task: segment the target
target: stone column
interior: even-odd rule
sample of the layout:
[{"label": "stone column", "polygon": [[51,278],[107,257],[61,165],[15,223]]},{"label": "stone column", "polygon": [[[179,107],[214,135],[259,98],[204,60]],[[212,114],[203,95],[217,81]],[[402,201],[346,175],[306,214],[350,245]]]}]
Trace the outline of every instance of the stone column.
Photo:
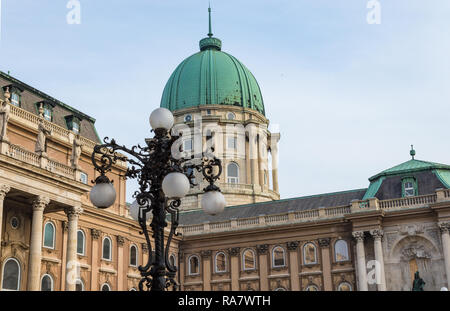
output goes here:
[{"label": "stone column", "polygon": [[75,291],[76,287],[76,281],[78,277],[79,270],[78,272],[79,267],[77,255],[77,239],[78,221],[79,217],[83,211],[80,205],[75,207],[66,208],[65,212],[68,218],[68,231],[67,244],[66,267],[66,280],[65,291]]},{"label": "stone column", "polygon": [[230,256],[230,262],[231,262],[230,266],[231,284],[231,290],[234,291],[238,291],[240,290],[239,285],[239,262],[240,248],[238,247],[233,247],[235,248],[231,248],[229,252]]},{"label": "stone column", "polygon": [[129,263],[130,262],[124,263],[123,247],[125,240],[126,239],[122,236],[117,236],[117,243],[118,247],[117,252],[118,250],[117,263],[117,291],[123,291],[124,287],[124,275],[127,273],[124,270],[125,267],[128,267]]},{"label": "stone column", "polygon": [[352,233],[353,236],[357,242],[356,249],[358,281],[359,286],[359,291],[368,291],[367,273],[366,268],[366,262],[364,246],[364,232],[362,231],[356,231]]},{"label": "stone column", "polygon": [[330,243],[331,239],[331,238],[321,238],[317,240],[321,251],[322,266],[322,270],[324,289],[326,291],[332,291],[333,289],[331,271]]},{"label": "stone column", "polygon": [[377,284],[378,291],[386,291],[386,285],[384,267],[384,263],[382,245],[383,230],[379,229],[375,229],[370,231],[370,232],[374,239],[374,243],[375,259],[379,264],[381,277],[380,284]]},{"label": "stone column", "polygon": [[259,290],[262,291],[267,291],[269,290],[268,277],[268,261],[267,259],[268,247],[267,243],[262,245],[258,245],[257,248],[259,266],[260,274],[260,286]]},{"label": "stone column", "polygon": [[46,206],[49,204],[50,200],[48,197],[38,196],[32,203],[33,212],[32,217],[31,234],[29,256],[29,260],[27,288],[30,291],[40,291],[40,280],[41,258],[42,245],[43,229],[43,212]]},{"label": "stone column", "polygon": [[444,256],[445,268],[447,279],[447,285],[449,289],[450,287],[450,237],[449,233],[450,227],[450,222],[446,222],[444,223],[439,223],[439,227],[441,231],[442,243]]},{"label": "stone column", "polygon": [[205,251],[201,251],[201,255],[202,263],[201,262],[202,269],[203,287],[203,291],[210,291],[211,289],[211,259],[212,251],[210,250],[203,250]]},{"label": "stone column", "polygon": [[272,146],[271,145],[272,173],[272,183],[273,191],[277,192],[278,193],[279,192],[278,175],[278,146],[276,145]]},{"label": "stone column", "polygon": [[6,194],[10,191],[10,187],[6,185],[0,185],[0,259],[2,254],[1,248],[2,236],[3,215],[3,210],[4,200],[6,196]]},{"label": "stone column", "polygon": [[300,289],[299,276],[299,267],[298,250],[299,242],[297,241],[292,241],[287,243],[287,248],[289,252],[289,261],[290,273],[291,287],[291,291],[299,291]]},{"label": "stone column", "polygon": [[98,289],[98,280],[99,260],[99,249],[98,247],[99,239],[101,232],[101,231],[97,229],[91,228],[92,245],[91,252],[91,268],[90,289],[92,291],[97,291]]}]

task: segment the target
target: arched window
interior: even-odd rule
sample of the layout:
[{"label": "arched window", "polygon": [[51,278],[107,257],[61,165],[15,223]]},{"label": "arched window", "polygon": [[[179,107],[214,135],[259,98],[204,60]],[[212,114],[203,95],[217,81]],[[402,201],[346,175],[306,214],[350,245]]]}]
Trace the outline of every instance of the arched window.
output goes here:
[{"label": "arched window", "polygon": [[249,249],[248,249],[243,252],[242,257],[243,266],[243,270],[253,270],[256,268],[255,264],[255,254],[253,250]]},{"label": "arched window", "polygon": [[48,274],[44,274],[41,280],[41,291],[53,291],[53,278]]},{"label": "arched window", "polygon": [[348,245],[346,241],[344,240],[337,240],[335,244],[335,259],[337,262],[349,260]]},{"label": "arched window", "polygon": [[3,266],[2,281],[2,290],[18,291],[20,288],[21,269],[19,263],[16,259],[12,258],[8,258],[5,262]]},{"label": "arched window", "polygon": [[112,245],[111,240],[109,237],[105,237],[103,240],[102,249],[102,259],[108,260],[112,260]]},{"label": "arched window", "polygon": [[350,283],[346,282],[341,282],[343,283],[340,283],[338,287],[338,291],[352,291],[352,287]]},{"label": "arched window", "polygon": [[279,246],[275,247],[274,247],[272,251],[272,266],[275,267],[282,267],[286,265],[285,262],[285,252],[283,248]]},{"label": "arched window", "polygon": [[218,272],[226,272],[227,268],[226,270],[227,259],[225,253],[221,252],[218,252],[215,257],[215,271]]},{"label": "arched window", "polygon": [[131,245],[130,250],[130,266],[137,266],[137,247],[135,245]]},{"label": "arched window", "polygon": [[236,184],[239,183],[239,168],[237,164],[235,163],[229,163],[227,167],[227,182]]},{"label": "arched window", "polygon": [[77,233],[77,254],[81,255],[85,255],[85,235],[83,231],[82,230],[78,230]]},{"label": "arched window", "polygon": [[55,241],[55,227],[53,223],[51,222],[47,222],[44,227],[44,240],[43,245],[44,247],[54,249]]},{"label": "arched window", "polygon": [[305,265],[311,264],[315,264],[317,263],[317,259],[316,246],[312,243],[308,243],[304,245],[303,250],[303,256],[304,260],[303,260]]},{"label": "arched window", "polygon": [[189,263],[189,275],[194,275],[199,274],[199,260],[198,256],[194,255],[190,256],[188,261]]},{"label": "arched window", "polygon": [[280,288],[277,288],[273,291],[286,291],[286,289],[282,287],[278,287]]},{"label": "arched window", "polygon": [[318,287],[317,286],[313,284],[314,285],[308,285],[305,290],[306,291],[319,291]]},{"label": "arched window", "polygon": [[172,266],[175,267],[176,267],[176,258],[174,254],[171,254],[169,257],[169,261]]},{"label": "arched window", "polygon": [[83,283],[82,279],[77,279],[76,284],[76,291],[84,291],[84,281]]},{"label": "arched window", "polygon": [[20,95],[18,93],[14,92],[11,95],[11,104],[18,107],[20,106]]},{"label": "arched window", "polygon": [[136,288],[132,288],[128,291],[137,291]]},{"label": "arched window", "polygon": [[111,289],[108,283],[104,283],[101,287],[101,291],[111,291]]}]

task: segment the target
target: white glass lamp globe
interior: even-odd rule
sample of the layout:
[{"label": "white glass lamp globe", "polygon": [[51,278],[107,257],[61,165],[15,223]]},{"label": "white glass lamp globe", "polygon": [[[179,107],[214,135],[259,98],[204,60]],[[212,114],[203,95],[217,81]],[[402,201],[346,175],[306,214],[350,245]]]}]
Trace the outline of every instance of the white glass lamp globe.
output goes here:
[{"label": "white glass lamp globe", "polygon": [[[130,205],[129,209],[129,213],[132,218],[136,221],[138,221],[139,217],[140,206],[137,202],[136,200]],[[147,212],[146,219],[147,220],[149,220],[151,215],[151,212]]]},{"label": "white glass lamp globe", "polygon": [[188,178],[184,174],[176,172],[167,174],[163,180],[162,187],[163,191],[168,198],[174,199],[178,199],[184,197],[188,193],[190,188],[190,184]]},{"label": "white glass lamp globe", "polygon": [[201,205],[205,213],[209,214],[210,215],[216,215],[222,213],[226,205],[226,201],[224,196],[221,192],[217,191],[209,191],[204,194],[201,200]]},{"label": "white glass lamp globe", "polygon": [[116,192],[113,185],[110,183],[98,183],[91,189],[90,194],[90,199],[93,205],[99,208],[107,208],[114,204],[116,197]]},{"label": "white glass lamp globe", "polygon": [[171,111],[165,108],[158,108],[152,112],[150,116],[150,124],[152,128],[152,129],[156,130],[157,129],[161,129],[170,130],[172,127],[174,123],[174,119],[173,115]]}]

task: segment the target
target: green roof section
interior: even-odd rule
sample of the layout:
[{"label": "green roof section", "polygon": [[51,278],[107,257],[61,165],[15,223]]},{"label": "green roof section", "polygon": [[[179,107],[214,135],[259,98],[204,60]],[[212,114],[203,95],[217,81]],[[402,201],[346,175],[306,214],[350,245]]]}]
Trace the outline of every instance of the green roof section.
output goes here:
[{"label": "green roof section", "polygon": [[212,31],[210,25],[208,36],[200,41],[200,52],[192,55],[183,61],[175,70],[170,77],[164,89],[160,106],[168,109],[174,111],[187,108],[211,105],[225,105],[241,107],[255,110],[265,115],[264,103],[260,88],[253,74],[237,59],[231,55],[222,51],[222,43],[220,39],[213,37]]},{"label": "green roof section", "polygon": [[446,188],[450,188],[450,170],[446,170],[436,169],[437,170],[433,170],[433,172],[437,177],[444,185]]},{"label": "green roof section", "polygon": [[381,185],[385,178],[384,176],[380,178],[379,178],[373,182],[370,183],[369,187],[366,192],[362,200],[364,200],[375,197],[375,196],[379,189]]},{"label": "green roof section", "polygon": [[406,173],[418,171],[439,169],[442,170],[450,170],[450,165],[443,164],[412,159],[408,161],[388,169],[383,171],[380,173],[369,178],[369,181],[373,182],[375,180],[381,177],[385,176],[400,175]]}]

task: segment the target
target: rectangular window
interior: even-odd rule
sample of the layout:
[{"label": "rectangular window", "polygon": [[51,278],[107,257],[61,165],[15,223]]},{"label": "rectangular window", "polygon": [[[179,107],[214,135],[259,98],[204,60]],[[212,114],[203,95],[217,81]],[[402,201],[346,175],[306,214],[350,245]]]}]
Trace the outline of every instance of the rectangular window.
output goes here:
[{"label": "rectangular window", "polygon": [[78,134],[80,130],[80,126],[78,122],[73,122],[72,125],[72,131],[77,134]]},{"label": "rectangular window", "polygon": [[82,172],[80,175],[80,181],[85,184],[88,184],[88,176],[87,174]]},{"label": "rectangular window", "polygon": [[192,151],[193,147],[193,143],[192,139],[188,139],[184,141],[183,151]]},{"label": "rectangular window", "polygon": [[404,196],[413,196],[415,195],[415,191],[413,182],[405,182],[404,185]]},{"label": "rectangular window", "polygon": [[237,138],[235,137],[228,137],[227,141],[228,143],[227,142],[228,149],[236,150],[237,148]]},{"label": "rectangular window", "polygon": [[11,104],[18,107],[20,106],[20,98],[18,94],[16,93],[12,93],[11,98]]},{"label": "rectangular window", "polygon": [[44,118],[48,121],[52,121],[52,112],[50,108],[46,107],[44,109]]}]

